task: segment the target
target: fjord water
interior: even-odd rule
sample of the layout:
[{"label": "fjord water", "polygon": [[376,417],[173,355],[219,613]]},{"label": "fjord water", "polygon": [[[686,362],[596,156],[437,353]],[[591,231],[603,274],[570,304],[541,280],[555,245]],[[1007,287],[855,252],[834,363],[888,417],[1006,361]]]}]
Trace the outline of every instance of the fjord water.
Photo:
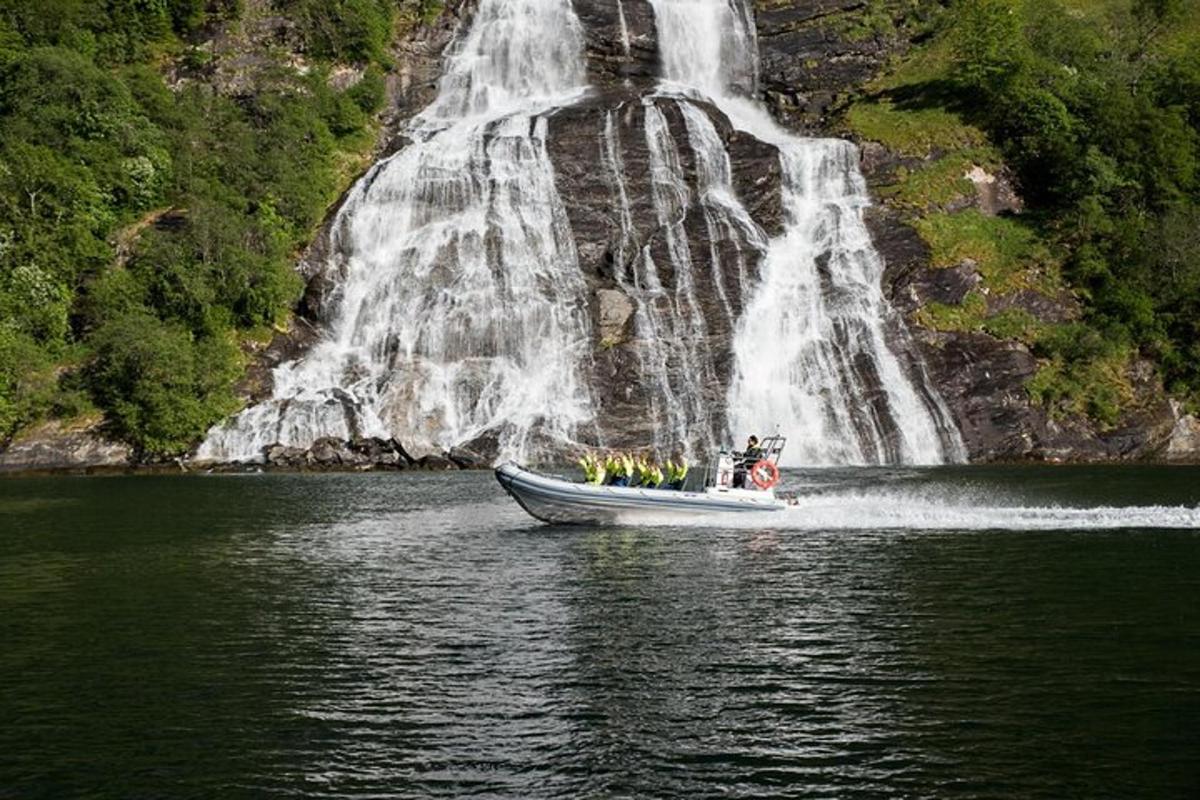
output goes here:
[{"label": "fjord water", "polygon": [[[636,416],[649,421],[655,451],[701,457],[733,436],[770,429],[793,439],[785,457],[796,465],[931,464],[964,460],[959,434],[882,294],[883,266],[862,219],[869,200],[853,144],[835,140],[802,138],[779,128],[756,100],[758,56],[752,7],[742,0],[652,0],[660,74],[605,113],[599,151],[613,206],[612,279],[633,307],[633,347],[647,400]],[[258,460],[272,443],[306,447],[320,437],[393,436],[419,455],[484,440],[502,458],[558,457],[583,443],[602,444],[613,434],[597,418],[597,394],[633,388],[594,385],[597,340],[588,309],[591,295],[548,148],[554,114],[589,98],[584,27],[567,0],[483,0],[448,52],[437,98],[406,127],[410,144],[373,167],[353,188],[333,223],[328,273],[336,285],[325,336],[308,354],[275,370],[273,396],[212,430],[198,453],[199,460]],[[770,239],[734,191],[729,152],[715,118],[777,149],[785,230]],[[650,178],[649,198],[662,248],[635,236],[629,183],[614,117],[625,104],[641,105]],[[687,230],[690,209],[702,213],[708,241]],[[701,294],[715,293],[720,311],[705,310]],[[672,130],[666,110],[683,117],[684,130]]]},{"label": "fjord water", "polygon": [[786,483],[807,493],[804,511],[750,528],[570,529],[537,524],[506,498],[489,474],[262,475],[28,479],[0,481],[0,797],[797,797],[1193,797],[1200,780],[1200,470],[1146,468],[957,468],[786,472]]}]

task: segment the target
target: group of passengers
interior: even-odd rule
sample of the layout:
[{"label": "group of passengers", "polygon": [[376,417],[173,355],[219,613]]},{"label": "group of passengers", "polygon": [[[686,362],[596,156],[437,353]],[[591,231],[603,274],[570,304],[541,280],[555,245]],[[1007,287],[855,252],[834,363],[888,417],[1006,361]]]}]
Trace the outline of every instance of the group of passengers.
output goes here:
[{"label": "group of passengers", "polygon": [[585,480],[588,484],[682,490],[688,471],[688,464],[682,456],[677,461],[670,459],[660,466],[644,455],[637,455],[630,453],[610,453],[599,455],[587,452],[578,462],[583,469]]}]

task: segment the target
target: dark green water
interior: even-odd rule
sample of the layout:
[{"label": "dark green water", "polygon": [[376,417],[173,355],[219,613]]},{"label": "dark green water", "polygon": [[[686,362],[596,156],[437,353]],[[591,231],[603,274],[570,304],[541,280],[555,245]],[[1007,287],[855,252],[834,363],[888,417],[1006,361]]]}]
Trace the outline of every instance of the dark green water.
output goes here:
[{"label": "dark green water", "polygon": [[925,471],[859,471],[787,476],[808,493],[800,511],[770,529],[567,529],[536,524],[505,498],[488,474],[301,475],[0,480],[0,797],[667,797],[1197,797],[1200,781],[1200,469],[983,469]]}]

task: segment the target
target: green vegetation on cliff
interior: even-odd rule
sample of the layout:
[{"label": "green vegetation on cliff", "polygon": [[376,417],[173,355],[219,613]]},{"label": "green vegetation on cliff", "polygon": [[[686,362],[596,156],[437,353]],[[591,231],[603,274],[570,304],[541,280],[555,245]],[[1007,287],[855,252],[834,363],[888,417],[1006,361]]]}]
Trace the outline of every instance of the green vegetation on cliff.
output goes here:
[{"label": "green vegetation on cliff", "polygon": [[[1032,398],[1056,411],[1085,413],[1102,422],[1113,423],[1129,396],[1127,371],[1136,353],[1157,362],[1168,389],[1194,406],[1200,403],[1200,5],[1186,0],[957,0],[935,19],[928,42],[905,57],[847,112],[847,125],[861,137],[885,143],[893,152],[921,163],[904,169],[885,194],[898,208],[907,209],[938,261],[950,266],[970,257],[979,265],[985,291],[993,296],[1022,287],[1052,295],[1063,281],[1083,302],[1081,323],[1041,324],[1003,312],[991,315],[982,295],[975,291],[958,307],[926,308],[921,322],[940,329],[981,330],[1030,343],[1045,365],[1028,387]],[[1021,216],[992,218],[950,206],[976,192],[965,176],[975,165],[994,172],[1001,160],[1012,170],[1028,206]]]},{"label": "green vegetation on cliff", "polygon": [[[273,10],[292,19],[310,69],[297,71],[278,54],[267,57],[248,88],[220,89],[205,71],[212,57],[205,46],[216,29],[239,31],[249,13],[241,0],[0,0],[0,442],[46,415],[70,416],[103,412],[115,432],[151,456],[180,452],[237,404],[233,390],[244,363],[238,344],[248,330],[279,324],[303,288],[292,269],[298,252],[350,177],[341,163],[370,149],[374,114],[384,102],[383,71],[398,5],[387,0],[277,0]],[[334,89],[328,68],[335,61],[365,65],[361,79],[346,89]],[[425,2],[403,4],[410,13],[431,7]]]}]

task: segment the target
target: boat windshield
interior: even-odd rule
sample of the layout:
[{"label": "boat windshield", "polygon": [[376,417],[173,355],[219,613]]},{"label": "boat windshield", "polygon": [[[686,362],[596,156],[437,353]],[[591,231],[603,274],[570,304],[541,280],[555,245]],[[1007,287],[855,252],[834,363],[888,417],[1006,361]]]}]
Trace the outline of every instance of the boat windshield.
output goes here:
[{"label": "boat windshield", "polygon": [[[786,444],[786,437],[778,435],[766,437],[760,441],[758,448],[759,451],[758,458],[762,460],[766,460],[776,465]],[[746,451],[733,451],[734,458],[744,459],[746,456]]]}]

